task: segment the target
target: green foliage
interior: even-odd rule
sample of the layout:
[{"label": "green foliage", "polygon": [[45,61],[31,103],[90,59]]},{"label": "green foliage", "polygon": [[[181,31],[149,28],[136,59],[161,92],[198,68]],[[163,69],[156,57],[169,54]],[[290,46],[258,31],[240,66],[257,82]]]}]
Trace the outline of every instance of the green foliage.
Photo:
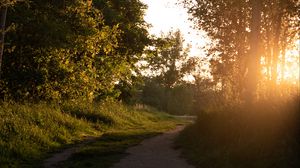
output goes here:
[{"label": "green foliage", "polygon": [[148,49],[145,59],[147,62],[145,70],[153,71],[151,75],[156,77],[160,82],[163,85],[168,88],[171,88],[178,84],[182,81],[183,77],[193,71],[195,67],[196,63],[196,59],[188,57],[189,48],[184,48],[183,45],[184,40],[182,36],[179,30],[175,32],[170,31],[167,35],[162,35],[162,37],[153,40],[153,46]]},{"label": "green foliage", "polygon": [[175,32],[170,31],[169,33],[158,38],[153,39],[152,44],[147,50],[143,58],[144,62],[140,66],[145,72],[149,72],[148,77],[145,77],[144,80],[145,84],[142,88],[142,94],[141,101],[146,104],[173,114],[184,114],[193,113],[193,96],[192,89],[191,85],[185,83],[183,79],[184,77],[194,71],[197,63],[197,59],[188,56],[189,48],[184,48],[183,45],[184,40],[182,36],[179,30]]},{"label": "green foliage", "polygon": [[[122,134],[126,133],[140,139],[146,136],[137,136],[140,135],[152,135],[161,131],[174,127],[176,122],[173,118],[165,114],[145,109],[138,109],[110,101],[106,101],[98,104],[90,104],[87,102],[82,102],[78,103],[72,102],[60,104],[28,104],[6,103],[0,105],[0,163],[1,167],[32,167],[34,166],[39,167],[43,158],[49,157],[47,153],[62,149],[67,146],[83,140],[87,136],[99,136],[104,133],[109,134],[118,131]],[[124,147],[116,147],[124,150]],[[131,145],[138,141],[134,141]]]},{"label": "green foliage", "polygon": [[195,113],[194,109],[199,107],[194,107],[194,94],[192,85],[188,84],[182,84],[171,89],[168,94],[169,94],[167,98],[167,104],[166,111],[170,112],[172,114],[182,115],[186,115],[188,114],[190,115]]},{"label": "green foliage", "polygon": [[60,107],[56,105],[36,104],[25,104],[27,105],[5,103],[5,104],[0,105],[0,147],[1,145],[0,162],[1,166],[6,166],[19,167],[29,161],[32,161],[45,156],[46,152],[57,148],[64,144],[69,144],[81,139],[83,134],[95,135],[99,135],[100,130],[94,128],[93,124],[86,121],[77,119],[65,113],[63,113]]},{"label": "green foliage", "polygon": [[163,85],[161,84],[159,79],[155,78],[145,78],[145,83],[143,89],[142,87],[142,92],[141,101],[145,104],[152,106],[160,110],[165,111],[169,113],[178,115],[187,114],[191,114],[195,112],[196,107],[194,107],[194,99],[193,86],[190,84],[185,84],[177,85],[172,88],[167,88]]},{"label": "green foliage", "polygon": [[[29,3],[19,3],[10,9],[7,21],[10,28],[6,35],[6,42],[1,79],[1,88],[0,92],[4,95],[16,100],[28,99],[39,100],[53,100],[57,101],[77,99],[87,100],[100,99],[108,97],[118,97],[118,92],[114,89],[116,82],[122,80],[126,80],[131,78],[132,72],[135,68],[134,64],[138,61],[148,40],[146,26],[143,17],[145,7],[140,1],[135,1],[134,5],[128,5],[129,1],[95,1],[93,6],[89,6],[85,0],[67,1],[64,3],[53,1],[36,0]],[[125,9],[121,6],[131,7],[131,10]]]},{"label": "green foliage", "polygon": [[[6,48],[6,57],[4,57],[3,79],[7,84],[6,86],[14,99],[22,98],[49,99],[59,100],[76,98],[93,99],[101,89],[106,90],[112,88],[111,84],[114,79],[104,78],[115,70],[112,67],[113,62],[107,62],[107,57],[112,54],[117,45],[117,37],[119,33],[117,27],[110,28],[104,25],[100,11],[95,9],[87,10],[85,4],[78,2],[67,6],[65,10],[61,10],[51,3],[43,3],[39,1],[33,1],[29,6],[22,4],[16,6],[8,18],[8,24],[14,24],[16,28],[7,34],[7,42],[11,45]],[[22,11],[23,15],[18,15]],[[103,72],[108,70],[108,74]],[[99,82],[102,80],[107,82]]]},{"label": "green foliage", "polygon": [[148,24],[144,20],[145,9],[148,7],[139,0],[94,0],[95,7],[103,12],[104,21],[106,25],[113,26],[117,24],[122,32],[121,37],[119,40],[119,47],[118,54],[124,58],[127,62],[132,64],[131,66],[138,61],[144,50],[144,47],[149,44],[150,41],[148,37]]},{"label": "green foliage", "polygon": [[136,88],[138,88],[141,82],[140,75],[140,69],[135,65],[140,61],[142,56],[144,52],[145,47],[149,45],[151,41],[148,35],[148,29],[149,25],[145,22],[144,18],[145,10],[148,7],[139,0],[95,0],[93,1],[95,8],[96,8],[102,11],[103,15],[104,23],[111,27],[117,24],[119,29],[122,33],[120,35],[118,39],[118,48],[115,53],[115,57],[120,60],[118,65],[123,64],[122,72],[120,72],[120,79],[117,84],[116,89],[119,94],[118,99],[123,101],[127,103],[132,103],[137,100],[135,100]]},{"label": "green foliage", "polygon": [[132,105],[137,103],[141,103],[141,92],[144,81],[140,74],[135,76],[136,75],[131,76],[131,78],[122,80],[116,85],[115,89],[119,91],[120,93],[120,94],[117,99],[127,104],[131,104]]},{"label": "green foliage", "polygon": [[149,105],[156,108],[160,110],[164,110],[166,109],[165,106],[167,100],[165,94],[165,89],[157,80],[153,79],[149,78],[151,79],[145,79],[145,83],[143,89],[142,87],[142,92],[141,101],[145,104]]}]

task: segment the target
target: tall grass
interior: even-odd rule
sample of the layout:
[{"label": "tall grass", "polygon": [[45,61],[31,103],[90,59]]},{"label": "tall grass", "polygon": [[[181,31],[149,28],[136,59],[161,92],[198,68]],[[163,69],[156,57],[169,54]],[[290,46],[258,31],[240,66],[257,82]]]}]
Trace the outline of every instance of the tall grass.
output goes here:
[{"label": "tall grass", "polygon": [[227,108],[209,113],[203,112],[199,114],[196,124],[186,129],[181,135],[177,142],[183,146],[183,155],[198,167],[215,168],[295,168],[300,167],[299,129],[300,125],[299,96],[284,102],[267,101],[258,103],[251,107],[241,107]]},{"label": "tall grass", "polygon": [[13,103],[4,103],[0,104],[0,167],[24,167],[24,165],[38,165],[37,162],[39,162],[46,157],[48,152],[58,150],[67,145],[75,143],[84,139],[85,136],[99,136],[109,129],[129,129],[130,127],[145,126],[148,122],[153,124],[163,119],[163,115],[159,113],[150,113],[143,110],[135,110],[134,108],[128,107],[116,102],[105,102],[92,104],[83,102],[80,103],[68,102],[61,104],[53,104],[45,103],[33,104],[27,103],[23,104]]}]

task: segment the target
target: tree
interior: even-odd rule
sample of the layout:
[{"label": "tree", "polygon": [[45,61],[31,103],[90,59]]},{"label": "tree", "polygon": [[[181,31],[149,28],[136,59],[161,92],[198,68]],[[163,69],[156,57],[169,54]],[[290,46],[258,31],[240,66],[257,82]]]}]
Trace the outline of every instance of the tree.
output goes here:
[{"label": "tree", "polygon": [[[93,1],[95,8],[96,8],[102,11],[104,22],[107,25],[112,27],[113,26],[118,25],[118,27],[122,32],[119,37],[118,42],[118,48],[115,54],[120,58],[118,59],[123,59],[126,64],[127,68],[131,69],[135,72],[137,70],[136,63],[140,60],[146,46],[150,45],[150,40],[148,36],[148,24],[144,21],[144,16],[147,6],[139,0],[95,0]],[[130,75],[128,72],[125,76]],[[129,79],[131,77],[125,77]]]},{"label": "tree", "polygon": [[5,31],[5,27],[7,11],[9,6],[11,6],[16,3],[17,0],[2,0],[0,3],[0,80],[1,78],[1,69],[3,57],[4,43]]},{"label": "tree", "polygon": [[134,97],[134,93],[128,93],[132,91],[135,92],[135,87],[140,85],[140,80],[142,80],[140,75],[140,69],[136,66],[139,61],[144,53],[145,47],[149,45],[151,41],[148,35],[148,24],[144,21],[144,16],[147,6],[139,0],[94,0],[93,3],[95,8],[99,9],[102,12],[105,25],[112,27],[118,24],[118,28],[121,32],[118,38],[118,47],[115,51],[114,56],[115,58],[120,60],[118,66],[122,66],[124,71],[120,74],[120,76],[116,89],[122,91],[118,97],[124,101],[128,101],[129,97],[124,100],[126,93],[122,92],[128,92],[126,96],[132,95]]},{"label": "tree", "polygon": [[[295,41],[296,41],[299,30],[300,23],[296,21],[299,16],[298,10],[300,4],[294,1],[286,0],[280,0],[272,1],[266,0],[263,7],[262,24],[262,40],[264,45],[263,52],[263,58],[266,60],[263,66],[267,69],[266,79],[267,81],[268,93],[266,94],[273,96],[277,93],[277,89],[279,85],[278,80],[280,78],[282,84],[284,80],[285,62],[286,49],[290,48]],[[281,77],[279,74],[278,68],[280,65]]]},{"label": "tree", "polygon": [[118,47],[118,39],[120,32],[117,25],[110,27],[105,25],[100,11],[94,8],[88,9],[85,1],[78,0],[73,2],[69,1],[66,2],[66,8],[61,8],[60,4],[50,1],[32,1],[29,5],[22,3],[16,5],[7,20],[9,25],[14,25],[15,29],[7,33],[7,40],[8,44],[5,50],[7,57],[4,58],[3,79],[5,86],[15,99],[30,98],[41,100],[83,99],[92,100],[99,95],[109,92],[114,86],[114,82],[118,80],[124,70],[120,59],[114,58],[115,49]]},{"label": "tree", "polygon": [[4,46],[4,40],[5,30],[5,26],[7,11],[7,6],[1,5],[0,6],[0,80],[1,78],[1,69],[2,61]]},{"label": "tree", "polygon": [[154,46],[149,48],[148,54],[145,59],[148,64],[144,67],[148,67],[150,71],[152,71],[153,75],[157,77],[166,88],[171,88],[182,81],[183,77],[193,71],[195,67],[196,63],[196,59],[188,56],[189,48],[183,48],[183,43],[184,41],[180,31],[178,30],[175,32],[170,32],[166,35],[162,35],[162,37],[154,40]]},{"label": "tree", "polygon": [[201,1],[184,1],[185,7],[188,8],[191,15],[191,19],[194,21],[197,28],[206,31],[208,36],[213,42],[207,52],[211,58],[210,63],[211,73],[212,73],[214,82],[221,87],[222,91],[224,97],[232,100],[235,98],[241,98],[243,90],[245,89],[244,85],[246,68],[246,62],[248,54],[249,42],[249,5],[247,2],[234,0],[235,1],[219,0],[216,1],[205,0]]},{"label": "tree", "polygon": [[1,80],[1,89],[9,92],[14,99],[18,99],[31,98],[37,100],[46,100],[83,99],[88,100],[101,99],[107,97],[115,97],[119,95],[118,90],[126,92],[128,89],[126,84],[139,80],[134,80],[133,72],[138,70],[135,65],[140,60],[145,47],[149,42],[147,25],[143,18],[145,5],[138,0],[124,0],[120,1],[114,0],[82,0],[58,1],[35,0],[28,3],[18,3],[10,13],[7,19],[7,24],[13,28],[6,33],[7,45],[4,52],[7,56],[3,61],[3,77]]},{"label": "tree", "polygon": [[[258,85],[261,85],[262,78],[261,71],[262,66],[261,61],[262,58],[267,58],[269,65],[273,70],[272,81],[276,82],[276,76],[278,60],[277,60],[279,53],[283,53],[283,44],[289,44],[283,41],[285,36],[281,30],[283,19],[286,26],[291,28],[287,31],[298,30],[299,26],[295,25],[295,18],[300,18],[295,9],[299,8],[299,3],[291,0],[261,1],[252,0],[248,1],[230,0],[183,0],[182,2],[188,10],[193,21],[194,21],[197,28],[204,30],[213,41],[212,45],[208,51],[211,58],[211,67],[214,80],[220,85],[225,95],[230,95],[231,99],[238,97],[248,102],[253,102],[257,97],[258,89]],[[289,39],[294,39],[296,33],[290,33]],[[264,53],[272,48],[273,52],[269,52],[269,57]],[[274,40],[266,39],[266,37],[270,37]],[[285,15],[285,19],[281,18]]]},{"label": "tree", "polygon": [[251,18],[249,28],[250,26],[251,33],[250,31],[249,42],[249,46],[250,48],[246,63],[247,71],[246,78],[245,95],[246,101],[250,106],[256,99],[256,93],[258,81],[258,78],[260,70],[260,63],[261,55],[260,51],[261,39],[260,35],[261,27],[261,8],[262,4],[260,0],[250,0],[251,14]]},{"label": "tree", "polygon": [[147,64],[144,64],[144,72],[151,72],[145,79],[145,85],[143,89],[143,94],[142,101],[146,104],[153,106],[161,110],[171,113],[175,114],[192,113],[193,99],[192,89],[191,85],[184,82],[183,77],[187,75],[193,71],[197,62],[196,58],[189,57],[188,54],[189,48],[184,48],[183,43],[184,41],[180,31],[179,30],[174,32],[171,31],[167,34],[159,38],[153,40],[153,45],[149,47],[147,52],[144,56],[144,60]]}]

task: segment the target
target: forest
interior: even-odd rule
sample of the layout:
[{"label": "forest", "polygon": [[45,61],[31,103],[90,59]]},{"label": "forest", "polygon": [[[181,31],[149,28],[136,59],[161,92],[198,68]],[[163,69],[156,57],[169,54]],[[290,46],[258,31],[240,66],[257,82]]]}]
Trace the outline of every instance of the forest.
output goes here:
[{"label": "forest", "polygon": [[[157,36],[150,33],[151,24],[145,21],[145,14],[149,5],[140,0],[0,0],[0,168],[13,167],[47,167],[44,161],[52,155],[66,148],[82,144],[92,137],[93,142],[89,142],[68,158],[53,167],[110,167],[121,160],[126,149],[139,144],[143,140],[169,131],[181,125],[185,127],[174,140],[174,144],[180,149],[180,156],[194,167],[219,168],[295,168],[300,167],[300,85],[299,81],[300,37],[300,2],[296,0],[179,0],[174,2],[186,10],[194,29],[205,32],[210,42],[205,48],[202,55],[190,55],[191,46],[187,45],[183,33],[178,29]],[[179,116],[195,118],[193,122]]]}]

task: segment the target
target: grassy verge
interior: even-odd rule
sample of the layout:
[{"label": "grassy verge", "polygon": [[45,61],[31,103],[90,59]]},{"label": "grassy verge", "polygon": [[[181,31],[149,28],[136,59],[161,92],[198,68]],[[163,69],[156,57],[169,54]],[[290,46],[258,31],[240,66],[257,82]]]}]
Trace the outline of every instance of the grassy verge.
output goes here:
[{"label": "grassy verge", "polygon": [[269,104],[259,105],[245,110],[244,108],[229,109],[208,113],[201,113],[198,117],[198,121],[184,130],[177,140],[177,144],[181,146],[183,150],[182,155],[197,167],[216,168],[295,168],[300,167],[299,124],[299,98],[298,100],[282,104]]},{"label": "grassy verge", "polygon": [[161,126],[159,126],[150,124],[143,128],[135,127],[128,129],[121,128],[117,130],[111,130],[103,135],[98,141],[89,144],[84,147],[76,153],[68,160],[60,165],[60,167],[67,168],[83,168],[87,167],[92,168],[105,167],[109,167],[120,160],[123,156],[124,158],[127,154],[125,152],[128,147],[139,144],[143,140],[145,139],[163,132],[173,127],[173,124],[165,122],[155,122]]},{"label": "grassy verge", "polygon": [[[78,143],[83,140],[86,136],[101,136],[104,141],[97,142],[82,149],[82,151],[74,156],[88,156],[93,151],[101,153],[105,153],[116,150],[122,150],[129,145],[136,144],[141,139],[173,127],[176,125],[177,121],[168,115],[151,110],[143,109],[137,109],[125,106],[118,103],[106,102],[107,103],[90,104],[80,103],[50,104],[20,104],[4,103],[0,105],[0,163],[1,167],[41,167],[42,160],[50,156],[49,152],[56,152],[73,144]],[[111,149],[105,147],[109,144],[112,144]],[[121,142],[120,140],[127,139],[127,140]]]}]

